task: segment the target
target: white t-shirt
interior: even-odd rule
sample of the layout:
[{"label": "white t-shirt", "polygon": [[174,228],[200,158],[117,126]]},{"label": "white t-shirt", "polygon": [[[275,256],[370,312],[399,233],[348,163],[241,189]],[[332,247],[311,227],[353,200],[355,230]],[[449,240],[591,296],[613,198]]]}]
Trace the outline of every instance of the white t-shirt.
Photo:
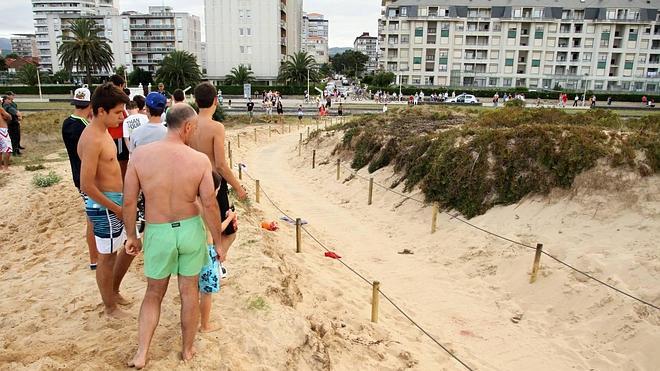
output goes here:
[{"label": "white t-shirt", "polygon": [[132,134],[130,138],[129,151],[133,152],[137,147],[158,141],[164,138],[167,134],[167,128],[161,124],[148,123],[135,130]]},{"label": "white t-shirt", "polygon": [[124,138],[130,138],[133,131],[143,125],[148,123],[149,119],[145,114],[137,114],[131,115],[126,118],[123,123],[123,134]]}]

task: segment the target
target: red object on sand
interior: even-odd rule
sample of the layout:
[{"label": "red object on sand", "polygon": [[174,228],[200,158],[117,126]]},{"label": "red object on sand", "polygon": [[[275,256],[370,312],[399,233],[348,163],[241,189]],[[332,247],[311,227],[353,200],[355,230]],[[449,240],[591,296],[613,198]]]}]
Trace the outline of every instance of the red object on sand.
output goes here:
[{"label": "red object on sand", "polygon": [[268,222],[266,221],[261,223],[261,227],[269,231],[277,231],[279,228],[276,222]]},{"label": "red object on sand", "polygon": [[324,256],[327,257],[335,259],[341,259],[341,256],[337,255],[335,252],[329,251],[325,253]]}]

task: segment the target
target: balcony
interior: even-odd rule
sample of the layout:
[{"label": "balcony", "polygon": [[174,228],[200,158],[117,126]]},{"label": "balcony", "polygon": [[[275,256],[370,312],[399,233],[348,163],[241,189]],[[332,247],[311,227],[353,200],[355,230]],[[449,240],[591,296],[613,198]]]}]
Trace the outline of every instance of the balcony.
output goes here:
[{"label": "balcony", "polygon": [[173,47],[133,47],[132,50],[134,52],[151,52],[155,53],[166,52],[172,52],[176,49]]},{"label": "balcony", "polygon": [[281,44],[282,46],[286,46],[287,44],[287,38],[285,37],[281,37]]},{"label": "balcony", "polygon": [[131,37],[131,41],[175,41],[175,37],[173,36],[157,36],[153,35],[145,36],[140,36],[132,35]]},{"label": "balcony", "polygon": [[133,59],[133,64],[136,65],[157,65],[161,63],[162,61],[163,60],[147,59]]},{"label": "balcony", "polygon": [[175,28],[174,24],[130,24],[130,29],[169,29],[173,30]]}]

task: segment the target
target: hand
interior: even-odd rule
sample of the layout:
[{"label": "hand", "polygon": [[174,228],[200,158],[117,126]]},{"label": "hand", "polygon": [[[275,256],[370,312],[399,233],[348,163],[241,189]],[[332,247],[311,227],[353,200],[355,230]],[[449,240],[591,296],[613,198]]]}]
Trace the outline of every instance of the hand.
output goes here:
[{"label": "hand", "polygon": [[117,217],[119,220],[123,220],[123,210],[121,206],[119,206],[117,210],[112,212],[117,216]]},{"label": "hand", "polygon": [[225,262],[227,253],[227,251],[226,251],[219,246],[217,245],[216,244],[215,249],[216,253],[220,262]]},{"label": "hand", "polygon": [[142,248],[142,245],[140,240],[136,238],[130,237],[129,236],[125,244],[125,249],[126,253],[133,256],[137,256],[140,252]]},{"label": "hand", "polygon": [[244,186],[242,186],[238,189],[237,190],[237,198],[240,200],[245,200],[247,197],[247,192]]}]

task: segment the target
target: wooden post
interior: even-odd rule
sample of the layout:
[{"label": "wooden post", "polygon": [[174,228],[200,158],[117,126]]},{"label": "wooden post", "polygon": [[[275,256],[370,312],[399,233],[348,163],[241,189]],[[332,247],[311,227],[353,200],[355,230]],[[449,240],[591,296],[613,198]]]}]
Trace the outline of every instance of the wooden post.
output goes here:
[{"label": "wooden post", "polygon": [[256,144],[257,141],[257,130],[255,127],[254,132],[254,138]]},{"label": "wooden post", "polygon": [[231,141],[228,141],[228,153],[230,157],[231,155]]},{"label": "wooden post", "polygon": [[301,220],[302,219],[298,218],[296,220],[296,253],[300,253],[301,251],[302,236],[301,233]]},{"label": "wooden post", "polygon": [[291,125],[290,121],[288,126],[289,130],[289,133],[291,133]]},{"label": "wooden post", "polygon": [[340,166],[341,160],[339,159],[337,159],[337,179],[339,182],[340,178]]},{"label": "wooden post", "polygon": [[309,138],[310,134],[310,128],[308,125],[307,130],[307,138]]},{"label": "wooden post", "polygon": [[272,133],[271,126],[268,127],[269,135],[269,139],[271,136],[271,131]]},{"label": "wooden post", "polygon": [[438,202],[434,202],[433,205],[432,224],[431,228],[431,232],[432,234],[436,232],[437,222],[437,218],[439,209],[439,205]]},{"label": "wooden post", "polygon": [[238,166],[239,180],[242,180],[242,166],[239,162]]},{"label": "wooden post", "polygon": [[313,154],[312,169],[315,169],[315,164],[316,154],[316,150],[313,150]]},{"label": "wooden post", "polygon": [[369,185],[369,192],[368,201],[368,205],[372,205],[372,204],[373,186],[374,182],[373,178],[370,178]]},{"label": "wooden post", "polygon": [[299,152],[298,150],[299,154],[299,158],[301,156],[302,148],[302,138],[303,134],[301,133],[300,132],[299,147],[298,145]]},{"label": "wooden post", "polygon": [[257,203],[260,203],[260,182],[259,180],[255,180],[256,186],[255,198]]},{"label": "wooden post", "polygon": [[375,281],[373,282],[372,291],[372,303],[371,322],[376,323],[378,322],[379,302],[379,293],[380,283],[379,281]]},{"label": "wooden post", "polygon": [[231,148],[229,150],[229,159],[230,169],[233,169],[233,158]]},{"label": "wooden post", "polygon": [[536,249],[532,272],[530,279],[530,283],[534,283],[536,281],[539,268],[540,260],[542,253],[543,244],[537,244]]},{"label": "wooden post", "polygon": [[237,143],[239,149],[240,147],[240,135],[242,134],[238,133],[237,138]]}]

